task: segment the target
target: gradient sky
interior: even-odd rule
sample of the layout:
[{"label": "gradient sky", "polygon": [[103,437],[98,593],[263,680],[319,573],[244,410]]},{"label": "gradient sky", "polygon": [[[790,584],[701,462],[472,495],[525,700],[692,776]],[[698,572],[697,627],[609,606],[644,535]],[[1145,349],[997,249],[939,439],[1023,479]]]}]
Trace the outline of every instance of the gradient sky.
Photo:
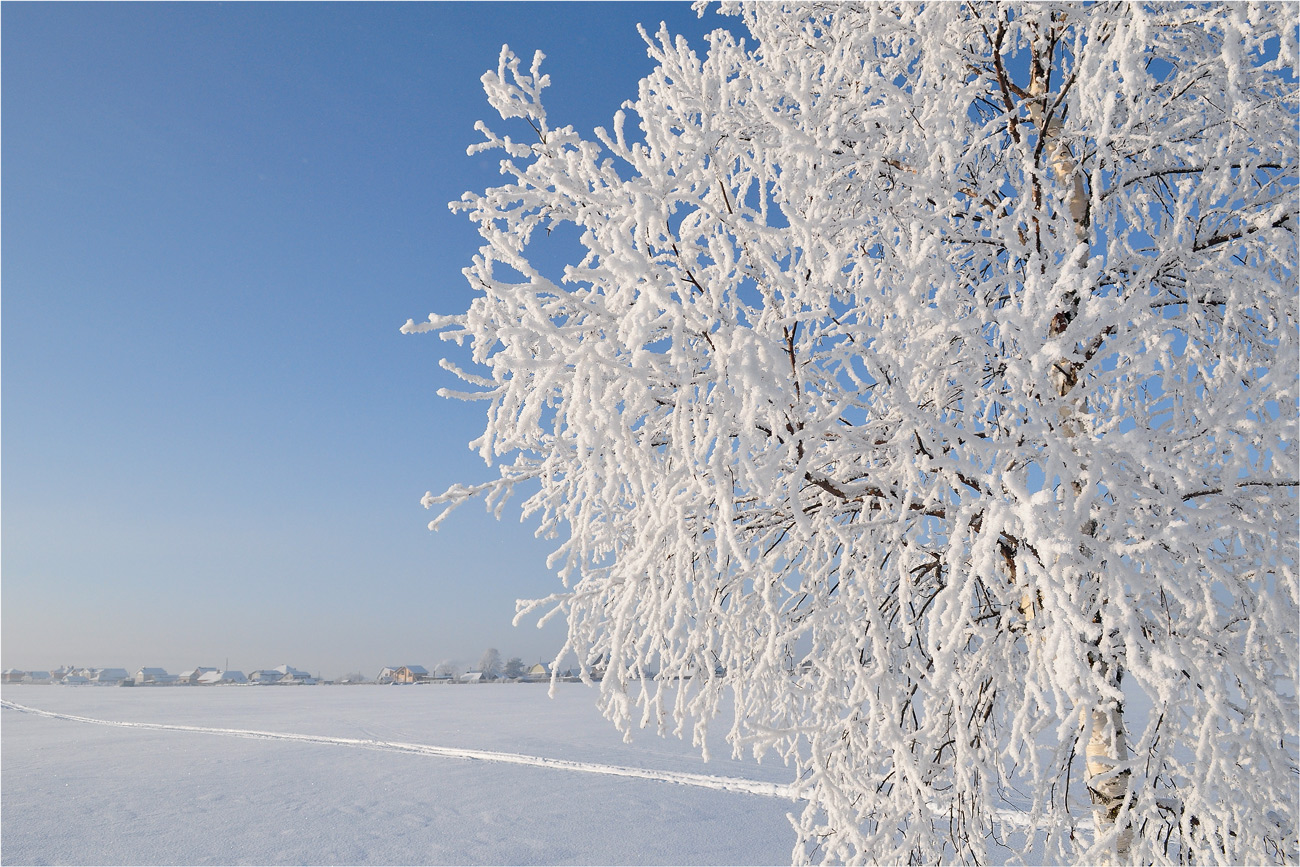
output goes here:
[{"label": "gradient sky", "polygon": [[250,670],[287,663],[328,677],[408,663],[475,662],[489,645],[530,662],[550,658],[563,642],[562,627],[510,626],[516,598],[546,595],[560,585],[544,564],[553,543],[535,540],[514,502],[500,524],[470,503],[432,534],[418,499],[428,490],[488,479],[489,471],[465,445],[481,431],[483,406],[442,401],[434,391],[457,383],[436,364],[455,348],[428,335],[400,336],[405,320],[464,310],[472,295],[460,272],[479,245],[472,223],[448,211],[446,202],[497,183],[497,155],[466,156],[475,120],[494,120],[478,82],[506,42],[526,61],[540,48],[553,83],[547,104],[552,125],[604,126],[652,66],[635,25],[664,22],[703,53],[705,32],[737,22],[678,3],[193,4],[5,3],[0,11],[3,122],[0,382],[0,611],[4,668],[163,666],[174,673],[200,664]]}]

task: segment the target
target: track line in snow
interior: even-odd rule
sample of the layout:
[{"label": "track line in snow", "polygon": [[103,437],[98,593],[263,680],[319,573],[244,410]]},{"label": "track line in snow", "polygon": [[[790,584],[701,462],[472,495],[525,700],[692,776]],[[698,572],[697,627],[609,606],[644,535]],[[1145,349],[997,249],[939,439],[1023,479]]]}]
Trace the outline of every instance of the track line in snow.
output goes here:
[{"label": "track line in snow", "polygon": [[505,752],[442,747],[430,745],[368,739],[345,738],[281,732],[106,720],[47,711],[0,699],[0,706],[20,712],[59,720],[114,727],[205,734],[241,738],[330,745],[447,758],[473,760],[547,768],[576,772],[642,779],[733,792],[795,800],[798,793],[793,786],[744,779],[565,760]]}]

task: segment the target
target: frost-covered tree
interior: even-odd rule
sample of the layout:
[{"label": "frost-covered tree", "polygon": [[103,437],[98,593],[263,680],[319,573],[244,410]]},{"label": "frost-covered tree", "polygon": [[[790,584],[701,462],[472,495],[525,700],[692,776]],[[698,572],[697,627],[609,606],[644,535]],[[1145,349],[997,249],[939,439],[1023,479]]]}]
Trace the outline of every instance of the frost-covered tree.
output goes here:
[{"label": "frost-covered tree", "polygon": [[794,858],[867,862],[1271,862],[1297,859],[1297,175],[1296,6],[1280,4],[941,4],[723,7],[749,28],[750,40],[715,31],[703,58],[664,31],[646,40],[656,65],[632,103],[592,140],[547,119],[539,54],[528,71],[508,49],[483,80],[490,104],[524,134],[510,139],[480,124],[484,149],[503,150],[503,185],[452,204],[478,224],[484,244],[464,274],[479,293],[468,312],[405,327],[468,344],[480,373],[445,362],[487,407],[486,432],[474,445],[500,476],[425,499],[450,509],[476,495],[496,509],[518,485],[528,486],[524,510],[552,538],[563,591],[520,607],[568,618],[567,654],[608,661],[600,703],[616,724],[703,733],[726,702],[734,706],[733,748],[780,755],[795,766],[805,803]]},{"label": "frost-covered tree", "polygon": [[504,665],[502,669],[502,673],[504,677],[514,679],[522,677],[525,671],[525,668],[521,658],[517,657],[511,657]]},{"label": "frost-covered tree", "polygon": [[484,679],[492,679],[497,677],[501,672],[502,665],[500,653],[496,648],[489,648],[483,654],[479,662],[479,669],[482,673]]}]

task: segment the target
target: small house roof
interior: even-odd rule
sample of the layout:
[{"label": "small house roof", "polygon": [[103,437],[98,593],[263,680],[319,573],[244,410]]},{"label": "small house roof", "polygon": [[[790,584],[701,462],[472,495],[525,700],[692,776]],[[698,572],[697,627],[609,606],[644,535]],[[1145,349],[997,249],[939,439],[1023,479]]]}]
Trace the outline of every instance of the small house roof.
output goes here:
[{"label": "small house roof", "polygon": [[233,670],[220,671],[215,669],[204,672],[198,679],[199,682],[204,684],[227,683],[247,683],[248,679],[241,671]]}]

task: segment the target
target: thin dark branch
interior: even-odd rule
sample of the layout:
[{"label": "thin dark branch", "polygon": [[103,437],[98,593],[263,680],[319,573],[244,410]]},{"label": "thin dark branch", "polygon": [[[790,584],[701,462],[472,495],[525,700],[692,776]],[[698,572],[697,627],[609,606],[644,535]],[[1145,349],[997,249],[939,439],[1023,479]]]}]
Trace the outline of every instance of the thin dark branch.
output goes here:
[{"label": "thin dark branch", "polygon": [[1290,487],[1300,487],[1300,480],[1250,480],[1238,482],[1228,486],[1216,488],[1199,490],[1182,496],[1182,501],[1188,501],[1201,497],[1222,494],[1230,490],[1247,487],[1275,487],[1279,488]]}]

